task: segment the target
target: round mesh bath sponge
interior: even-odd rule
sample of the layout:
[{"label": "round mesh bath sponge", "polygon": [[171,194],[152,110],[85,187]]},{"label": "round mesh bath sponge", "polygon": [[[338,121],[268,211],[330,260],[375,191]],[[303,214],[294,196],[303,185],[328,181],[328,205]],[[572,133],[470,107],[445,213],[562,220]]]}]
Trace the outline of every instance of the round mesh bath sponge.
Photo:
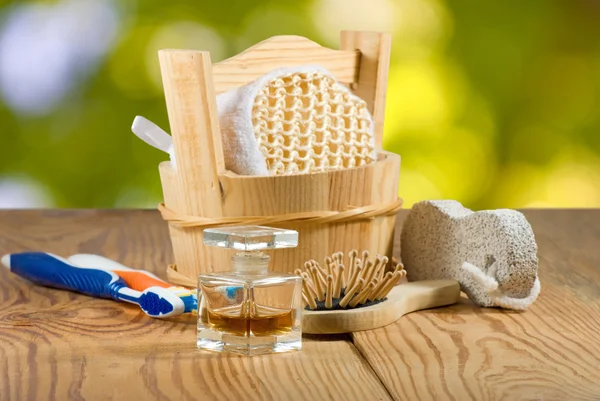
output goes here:
[{"label": "round mesh bath sponge", "polygon": [[316,172],[360,166],[375,162],[376,156],[372,117],[368,111],[366,102],[356,96],[345,86],[337,82],[330,73],[317,65],[275,70],[247,85],[219,95],[217,99],[227,168],[239,174],[258,175],[278,175]]}]

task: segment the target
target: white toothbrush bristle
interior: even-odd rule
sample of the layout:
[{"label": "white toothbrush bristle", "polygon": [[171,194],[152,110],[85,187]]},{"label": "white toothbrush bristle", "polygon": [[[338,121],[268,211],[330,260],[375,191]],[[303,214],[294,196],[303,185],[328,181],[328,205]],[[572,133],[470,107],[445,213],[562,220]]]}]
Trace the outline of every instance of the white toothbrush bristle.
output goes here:
[{"label": "white toothbrush bristle", "polygon": [[9,269],[11,268],[10,258],[10,254],[5,254],[7,255],[3,255],[1,259],[2,264]]}]

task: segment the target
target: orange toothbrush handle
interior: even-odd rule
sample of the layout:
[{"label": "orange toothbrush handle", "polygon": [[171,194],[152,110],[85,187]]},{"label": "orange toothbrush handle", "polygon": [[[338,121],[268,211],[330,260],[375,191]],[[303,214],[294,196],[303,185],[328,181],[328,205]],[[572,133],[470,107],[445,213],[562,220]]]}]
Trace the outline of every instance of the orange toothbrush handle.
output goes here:
[{"label": "orange toothbrush handle", "polygon": [[145,274],[141,271],[129,270],[122,270],[113,272],[117,274],[127,283],[127,285],[131,288],[137,291],[143,291],[148,288],[154,286],[165,288],[169,288],[173,286],[172,284],[166,282],[156,278],[149,276]]}]

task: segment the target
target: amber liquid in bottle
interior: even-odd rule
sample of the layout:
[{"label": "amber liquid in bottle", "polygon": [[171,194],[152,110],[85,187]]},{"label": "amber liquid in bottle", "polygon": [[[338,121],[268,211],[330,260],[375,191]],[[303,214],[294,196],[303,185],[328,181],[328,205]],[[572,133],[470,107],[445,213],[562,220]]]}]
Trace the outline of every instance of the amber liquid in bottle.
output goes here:
[{"label": "amber liquid in bottle", "polygon": [[240,309],[229,311],[224,310],[218,311],[208,311],[205,307],[202,311],[202,319],[206,325],[217,331],[239,336],[260,336],[283,335],[291,332],[294,325],[295,317],[295,310],[264,313],[245,315],[240,313]]}]

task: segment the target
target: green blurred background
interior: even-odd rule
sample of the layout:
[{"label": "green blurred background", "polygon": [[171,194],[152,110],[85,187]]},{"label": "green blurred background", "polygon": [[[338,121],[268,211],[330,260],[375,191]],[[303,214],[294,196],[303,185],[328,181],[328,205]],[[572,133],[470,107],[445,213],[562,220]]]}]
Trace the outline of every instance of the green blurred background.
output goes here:
[{"label": "green blurred background", "polygon": [[469,1],[465,0],[388,0],[236,1],[90,0],[28,1],[0,1],[0,207],[155,207],[162,197],[157,165],[167,156],[139,140],[129,131],[134,115],[143,115],[169,130],[157,58],[158,48],[189,48],[211,50],[213,61],[220,61],[272,35],[291,34],[306,36],[326,46],[337,48],[340,29],[386,30],[393,34],[393,51],[389,81],[384,147],[403,156],[400,190],[408,205],[423,199],[457,199],[470,208],[527,207],[600,207],[600,1],[588,0]]}]

